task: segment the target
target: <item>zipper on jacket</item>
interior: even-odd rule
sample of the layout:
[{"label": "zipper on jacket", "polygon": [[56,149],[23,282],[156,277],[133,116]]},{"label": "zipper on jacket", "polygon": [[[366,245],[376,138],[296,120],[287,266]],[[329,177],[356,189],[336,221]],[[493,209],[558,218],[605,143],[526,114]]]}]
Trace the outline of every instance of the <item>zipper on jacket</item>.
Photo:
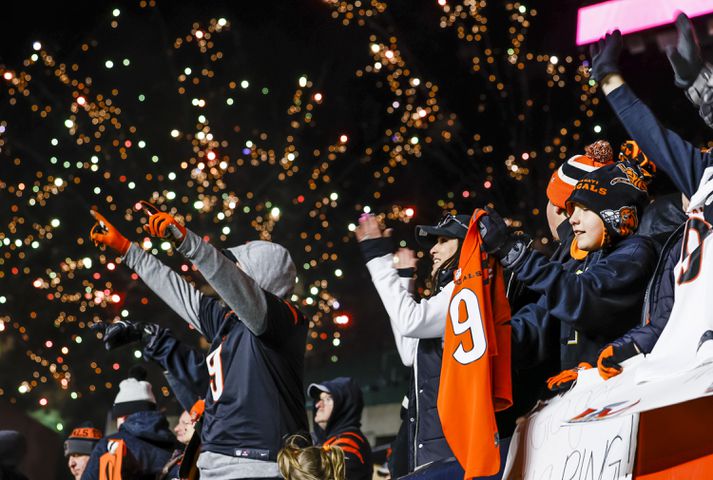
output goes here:
[{"label": "zipper on jacket", "polygon": [[420,417],[419,404],[419,394],[418,396],[419,386],[418,363],[420,343],[420,339],[419,339],[416,346],[416,353],[414,361],[414,395],[416,404],[415,407],[415,425],[413,449],[414,449],[414,470],[419,467],[418,456],[419,430]]},{"label": "zipper on jacket", "polygon": [[680,230],[685,227],[687,221],[686,221],[674,230],[669,236],[663,246],[651,279],[645,291],[641,322],[641,326],[645,326],[647,323],[647,319],[650,313],[651,304],[649,303],[651,290],[657,278],[660,269],[665,263],[664,259],[668,254],[672,247],[672,240],[677,237]]}]

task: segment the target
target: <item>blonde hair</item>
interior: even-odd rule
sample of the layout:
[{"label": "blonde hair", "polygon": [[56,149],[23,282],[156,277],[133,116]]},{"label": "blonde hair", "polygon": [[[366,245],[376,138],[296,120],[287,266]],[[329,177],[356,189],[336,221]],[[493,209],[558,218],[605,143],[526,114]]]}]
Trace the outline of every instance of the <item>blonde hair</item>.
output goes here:
[{"label": "blonde hair", "polygon": [[278,452],[277,460],[280,472],[285,479],[290,480],[345,480],[345,473],[344,454],[342,448],[335,446],[311,446],[302,448],[298,445],[309,443],[307,439],[299,435],[293,435],[287,439],[285,447]]}]

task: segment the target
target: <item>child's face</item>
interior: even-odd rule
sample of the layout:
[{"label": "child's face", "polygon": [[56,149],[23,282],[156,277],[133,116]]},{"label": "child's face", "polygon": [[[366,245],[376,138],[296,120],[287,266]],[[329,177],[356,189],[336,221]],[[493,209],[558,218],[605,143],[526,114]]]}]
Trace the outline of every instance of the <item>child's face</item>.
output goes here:
[{"label": "child's face", "polygon": [[605,228],[603,223],[599,216],[594,212],[579,204],[574,204],[574,208],[569,219],[571,225],[577,241],[577,246],[582,250],[590,252],[598,250],[602,246],[605,233]]}]

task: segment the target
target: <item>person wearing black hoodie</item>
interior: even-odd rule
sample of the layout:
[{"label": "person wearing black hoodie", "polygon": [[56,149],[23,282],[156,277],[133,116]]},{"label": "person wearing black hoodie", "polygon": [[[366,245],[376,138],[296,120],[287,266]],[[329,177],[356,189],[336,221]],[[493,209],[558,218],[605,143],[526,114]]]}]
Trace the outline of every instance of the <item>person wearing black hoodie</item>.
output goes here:
[{"label": "person wearing black hoodie", "polygon": [[339,377],[332,380],[310,385],[307,393],[315,401],[314,410],[314,429],[312,435],[315,445],[326,447],[339,446],[344,452],[345,460],[346,480],[371,480],[373,467],[371,456],[371,449],[366,437],[361,431],[361,419],[364,403],[361,389],[354,379],[347,377]]},{"label": "person wearing black hoodie", "polygon": [[118,431],[101,439],[93,450],[81,480],[98,480],[100,476],[99,469],[102,455],[113,452],[114,440],[122,440],[128,452],[122,463],[122,477],[137,480],[155,479],[169,459],[177,444],[175,436],[170,431],[167,419],[157,408],[156,401],[150,383],[145,381],[146,371],[141,367],[133,367],[129,377],[121,382],[112,409],[112,415],[116,420]]}]

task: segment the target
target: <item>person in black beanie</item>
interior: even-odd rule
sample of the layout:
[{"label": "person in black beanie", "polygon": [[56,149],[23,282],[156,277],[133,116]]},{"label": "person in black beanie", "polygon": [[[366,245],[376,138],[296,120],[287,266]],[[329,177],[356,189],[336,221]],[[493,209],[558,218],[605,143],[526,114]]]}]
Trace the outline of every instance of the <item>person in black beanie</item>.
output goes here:
[{"label": "person in black beanie", "polygon": [[122,475],[126,478],[141,480],[155,479],[169,459],[177,444],[176,439],[169,429],[168,421],[162,413],[158,411],[156,401],[150,383],[146,381],[147,373],[143,367],[137,365],[130,370],[130,377],[120,383],[119,390],[112,407],[112,414],[118,427],[118,431],[101,439],[93,449],[82,480],[98,480],[102,455],[114,455],[117,440],[122,440],[127,452],[122,461]]},{"label": "person in black beanie", "polygon": [[19,432],[11,430],[0,430],[0,479],[5,480],[27,480],[27,477],[16,470],[24,458],[27,450],[27,444],[24,435]]},{"label": "person in black beanie", "polygon": [[[492,211],[481,219],[480,227],[485,249],[495,256],[529,288],[541,295],[538,301],[522,308],[511,318],[513,345],[513,363],[516,368],[540,363],[559,349],[561,373],[547,381],[551,391],[570,387],[576,379],[580,368],[592,368],[596,363],[600,349],[632,328],[640,317],[645,289],[655,265],[656,251],[651,239],[635,235],[643,209],[648,202],[646,179],[650,177],[635,163],[619,162],[600,168],[584,176],[576,185],[566,204],[575,237],[570,248],[570,259],[563,263],[552,261],[530,248],[525,240],[510,233],[497,212]],[[559,346],[543,340],[550,337],[549,332],[560,327]]]},{"label": "person in black beanie", "polygon": [[98,442],[102,437],[102,432],[98,429],[94,428],[90,422],[86,422],[78,427],[73,429],[69,436],[64,443],[64,454],[67,459],[68,466],[71,473],[75,480],[79,480],[87,466],[92,451]]}]

